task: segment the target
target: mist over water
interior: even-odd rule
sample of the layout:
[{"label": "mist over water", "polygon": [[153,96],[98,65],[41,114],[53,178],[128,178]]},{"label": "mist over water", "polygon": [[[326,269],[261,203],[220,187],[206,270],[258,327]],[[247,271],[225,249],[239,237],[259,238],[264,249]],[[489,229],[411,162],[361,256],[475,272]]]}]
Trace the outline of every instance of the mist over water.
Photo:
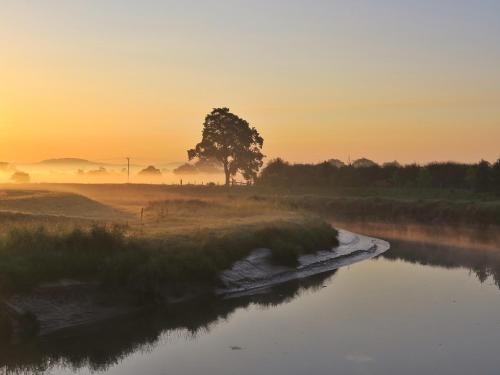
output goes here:
[{"label": "mist over water", "polygon": [[[26,165],[13,165],[0,170],[0,183],[22,183],[26,182],[37,183],[81,183],[90,184],[95,183],[99,184],[106,183],[126,183],[165,184],[182,184],[194,184],[198,185],[207,183],[224,184],[224,173],[217,173],[176,174],[173,170],[175,167],[166,168],[168,167],[158,168],[161,174],[155,175],[142,174],[141,171],[150,165],[130,166],[130,178],[127,172],[127,165],[101,165],[80,167],[76,166],[66,166],[50,167],[34,164],[28,164]],[[17,172],[23,172],[29,174],[29,180],[17,181],[12,176]]]},{"label": "mist over water", "polygon": [[410,241],[416,243],[448,246],[472,250],[500,250],[500,227],[496,225],[457,225],[433,224],[422,224],[409,221],[396,223],[366,220],[362,221],[358,220],[354,221],[339,220],[335,218],[331,220],[333,225],[368,235],[385,238],[392,241],[397,240],[401,240]]}]

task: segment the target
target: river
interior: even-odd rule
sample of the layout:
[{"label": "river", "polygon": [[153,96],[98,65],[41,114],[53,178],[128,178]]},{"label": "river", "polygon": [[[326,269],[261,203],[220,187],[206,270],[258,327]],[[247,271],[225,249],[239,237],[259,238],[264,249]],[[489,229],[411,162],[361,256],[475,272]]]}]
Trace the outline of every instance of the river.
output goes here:
[{"label": "river", "polygon": [[482,232],[468,233],[466,238],[449,231],[429,227],[425,230],[406,227],[358,225],[349,228],[391,241],[391,249],[379,257],[307,279],[273,288],[270,292],[245,298],[222,300],[207,299],[165,311],[151,311],[88,328],[41,339],[0,348],[0,369],[32,373],[63,374],[288,374],[500,374],[500,245]]}]

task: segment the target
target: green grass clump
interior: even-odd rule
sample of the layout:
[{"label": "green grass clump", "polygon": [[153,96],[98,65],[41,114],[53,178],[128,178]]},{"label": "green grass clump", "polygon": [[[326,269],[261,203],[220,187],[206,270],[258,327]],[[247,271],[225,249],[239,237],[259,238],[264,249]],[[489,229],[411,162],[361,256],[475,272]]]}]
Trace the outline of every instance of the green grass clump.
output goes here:
[{"label": "green grass clump", "polygon": [[337,244],[337,231],[319,219],[304,219],[296,222],[280,222],[239,226],[221,231],[201,230],[193,233],[156,239],[126,236],[121,227],[108,228],[95,226],[88,230],[76,229],[68,233],[51,233],[42,228],[35,230],[20,229],[11,231],[0,243],[0,293],[6,294],[29,289],[42,283],[68,278],[86,281],[97,281],[107,288],[126,290],[147,298],[157,298],[166,293],[179,292],[192,285],[216,286],[218,272],[227,268],[256,248],[265,247],[272,249],[274,261],[282,264],[295,265],[300,254],[329,248]]}]

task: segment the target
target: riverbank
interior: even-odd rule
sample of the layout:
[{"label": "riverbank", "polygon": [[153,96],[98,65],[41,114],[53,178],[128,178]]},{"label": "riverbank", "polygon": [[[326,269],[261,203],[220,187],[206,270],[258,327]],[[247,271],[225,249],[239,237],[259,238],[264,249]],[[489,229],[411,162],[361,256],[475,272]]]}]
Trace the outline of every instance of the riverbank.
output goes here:
[{"label": "riverbank", "polygon": [[[269,189],[258,187],[181,186],[137,185],[43,185],[51,194],[41,192],[41,186],[29,185],[29,194],[9,191],[3,204],[10,207],[23,207],[23,212],[2,212],[0,216],[6,222],[14,220],[10,231],[0,232],[0,259],[1,293],[6,298],[35,292],[37,302],[52,293],[76,305],[88,301],[74,311],[89,310],[104,301],[111,307],[103,316],[145,305],[174,302],[197,295],[226,289],[238,293],[281,280],[300,277],[307,258],[315,263],[325,255],[321,252],[338,245],[337,232],[325,221],[329,219],[369,220],[437,223],[445,221],[455,225],[489,225],[500,221],[495,200],[490,197],[468,200],[459,192],[446,200],[429,193],[406,196],[399,189],[392,198],[389,190],[379,190],[374,194],[368,189],[361,191],[300,191]],[[251,265],[254,259],[269,259],[269,273],[256,277],[237,271],[232,273],[247,275],[240,281],[226,286],[220,275],[239,264]],[[47,214],[44,209],[53,209],[51,202],[57,201],[58,192],[62,194],[65,204],[58,207],[59,215]],[[12,306],[21,306],[18,315],[32,316],[29,306],[17,299]],[[335,252],[326,254],[328,266],[335,266],[340,260]],[[104,214],[93,219],[85,215],[87,207]],[[17,200],[35,199],[36,212],[28,212],[31,206]],[[254,249],[269,249],[255,258]],[[67,279],[73,283],[66,296]],[[368,254],[367,249],[362,249],[361,259]],[[74,287],[80,290],[75,300]],[[106,294],[116,296],[113,301]]]},{"label": "riverbank", "polygon": [[[146,186],[143,195],[153,199],[146,201],[139,194],[120,194],[121,205],[113,205],[69,192],[50,192],[39,190],[9,190],[0,197],[0,203],[12,210],[0,212],[0,217],[8,229],[0,231],[0,293],[9,313],[21,321],[31,323],[36,329],[39,314],[52,314],[56,321],[73,320],[69,316],[80,315],[86,311],[99,318],[105,318],[143,306],[167,303],[214,291],[219,285],[219,273],[248,256],[253,249],[269,248],[271,264],[282,267],[296,267],[302,255],[338,246],[337,231],[324,220],[314,215],[287,209],[264,202],[206,195],[202,198],[178,194],[150,195]],[[97,208],[104,214],[93,219],[87,218],[88,208]],[[64,203],[57,208],[59,215],[54,215],[53,203],[59,196]],[[105,302],[106,308],[93,308]],[[84,316],[80,322],[94,319]],[[23,211],[14,211],[14,207],[21,207]],[[109,211],[114,214],[111,221]]]},{"label": "riverbank", "polygon": [[339,243],[337,247],[299,256],[296,267],[288,267],[275,264],[272,260],[272,252],[268,249],[257,249],[244,259],[234,263],[231,269],[222,272],[219,276],[222,286],[216,290],[216,294],[225,298],[239,297],[260,292],[264,289],[293,280],[297,280],[332,271],[344,266],[375,257],[387,251],[391,247],[388,242],[377,238],[369,237],[338,228],[338,235]]},{"label": "riverbank", "polygon": [[[315,252],[305,253],[298,256],[296,265],[277,263],[274,257],[272,248],[261,248],[253,250],[245,257],[233,263],[229,268],[216,273],[216,283],[199,284],[197,280],[185,281],[183,288],[179,288],[175,294],[171,294],[172,280],[156,285],[163,290],[161,294],[156,294],[156,298],[162,297],[161,304],[168,306],[213,295],[219,298],[235,298],[263,292],[267,289],[284,283],[330,272],[344,266],[380,255],[389,248],[389,244],[385,241],[340,230],[338,246],[317,248]],[[146,303],[139,303],[124,289],[111,289],[101,288],[98,283],[64,280],[41,284],[27,291],[9,296],[3,303],[16,326],[11,331],[17,330],[16,336],[27,336],[35,334],[46,335],[66,329],[89,325],[102,321],[137,312],[151,305],[151,300]]]}]

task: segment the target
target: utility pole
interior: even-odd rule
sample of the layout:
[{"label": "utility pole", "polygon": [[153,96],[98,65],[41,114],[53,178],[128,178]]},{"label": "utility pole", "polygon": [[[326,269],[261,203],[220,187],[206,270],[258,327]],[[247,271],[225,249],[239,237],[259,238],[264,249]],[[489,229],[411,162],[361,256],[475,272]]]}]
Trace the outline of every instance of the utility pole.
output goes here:
[{"label": "utility pole", "polygon": [[127,159],[127,183],[131,182],[130,181],[130,157],[125,158]]}]

